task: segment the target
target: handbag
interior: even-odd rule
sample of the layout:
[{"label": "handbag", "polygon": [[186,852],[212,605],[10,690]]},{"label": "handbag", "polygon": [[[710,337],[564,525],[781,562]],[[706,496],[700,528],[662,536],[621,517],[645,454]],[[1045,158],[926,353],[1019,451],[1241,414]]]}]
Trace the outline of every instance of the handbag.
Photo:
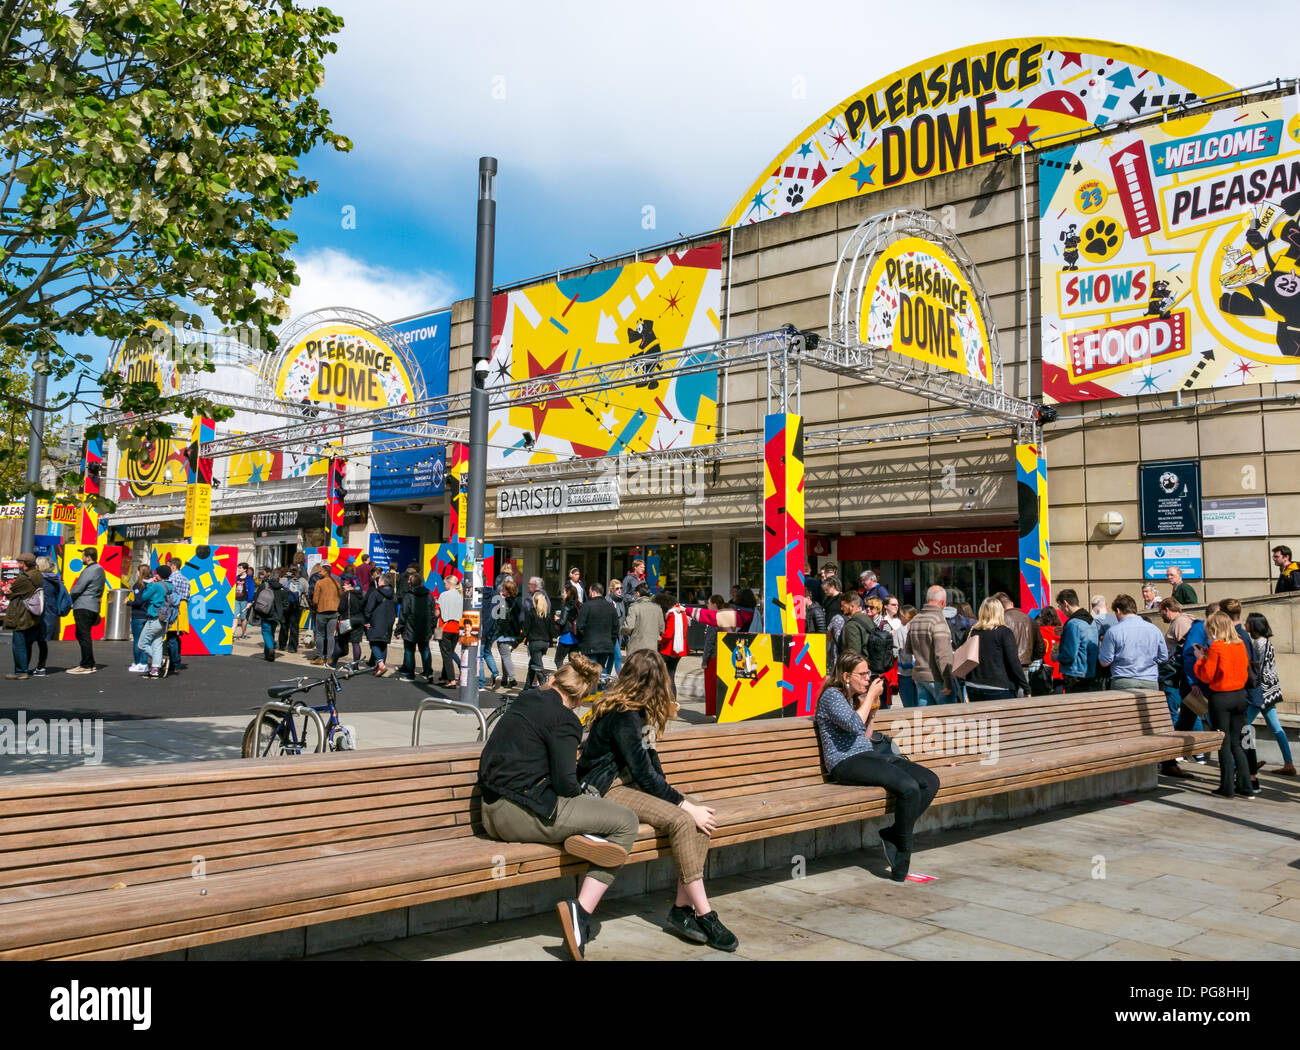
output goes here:
[{"label": "handbag", "polygon": [[952,674],[958,677],[964,677],[977,668],[980,662],[979,643],[979,635],[972,632],[953,655]]},{"label": "handbag", "polygon": [[1203,717],[1207,715],[1209,708],[1208,700],[1201,691],[1199,686],[1195,686],[1180,702],[1199,716]]}]

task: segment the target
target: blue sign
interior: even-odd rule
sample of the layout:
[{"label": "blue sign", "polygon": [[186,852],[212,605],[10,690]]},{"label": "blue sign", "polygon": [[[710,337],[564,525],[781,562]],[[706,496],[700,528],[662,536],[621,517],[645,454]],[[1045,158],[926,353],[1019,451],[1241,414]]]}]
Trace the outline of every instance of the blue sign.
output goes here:
[{"label": "blue sign", "polygon": [[38,557],[48,557],[57,564],[59,559],[57,550],[63,543],[62,536],[57,534],[50,535],[39,535],[34,537],[34,555]]},{"label": "blue sign", "polygon": [[[370,502],[400,501],[440,496],[445,492],[445,450],[441,448],[423,448],[379,454],[371,457]],[[437,397],[448,393],[449,352],[451,311],[444,310],[393,323],[389,326],[404,343],[422,374],[428,396]],[[375,439],[402,436],[383,431],[374,431]]]},{"label": "blue sign", "polygon": [[1203,548],[1201,543],[1196,543],[1149,543],[1143,545],[1143,577],[1148,580],[1165,579],[1169,568],[1178,567],[1185,579],[1203,579]]},{"label": "blue sign", "polygon": [[369,539],[371,560],[380,571],[385,572],[390,571],[403,572],[410,564],[419,562],[420,542],[419,538],[414,536],[387,534],[371,534]]}]

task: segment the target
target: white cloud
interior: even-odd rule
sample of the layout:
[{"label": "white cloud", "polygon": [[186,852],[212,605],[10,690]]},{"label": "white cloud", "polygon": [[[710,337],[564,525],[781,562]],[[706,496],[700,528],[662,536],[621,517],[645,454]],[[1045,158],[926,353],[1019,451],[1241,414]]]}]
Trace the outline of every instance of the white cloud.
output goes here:
[{"label": "white cloud", "polygon": [[441,273],[405,272],[367,262],[335,249],[327,248],[309,252],[295,261],[301,282],[294,290],[290,299],[290,318],[296,317],[313,310],[334,306],[349,307],[368,312],[387,322],[451,304],[457,291],[451,280]]}]

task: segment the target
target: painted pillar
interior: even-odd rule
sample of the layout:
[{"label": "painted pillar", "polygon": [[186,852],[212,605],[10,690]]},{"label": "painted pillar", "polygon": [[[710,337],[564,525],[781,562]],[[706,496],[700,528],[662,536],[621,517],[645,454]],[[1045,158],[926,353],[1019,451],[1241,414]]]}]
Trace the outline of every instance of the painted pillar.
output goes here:
[{"label": "painted pillar", "polygon": [[1016,448],[1019,518],[1020,605],[1022,612],[1029,613],[1052,605],[1050,579],[1050,552],[1048,530],[1048,495],[1046,471],[1045,449],[1036,444],[1018,444]]},{"label": "painted pillar", "polygon": [[213,472],[213,461],[209,458],[201,458],[200,453],[201,444],[215,440],[215,428],[213,420],[197,416],[193,420],[187,459],[187,481],[185,515],[185,533],[188,543],[199,546],[208,545],[210,532],[211,492]]},{"label": "painted pillar", "polygon": [[465,443],[457,443],[453,446],[451,461],[448,467],[447,476],[454,484],[449,502],[450,516],[448,541],[453,549],[453,570],[459,579],[462,575],[462,563],[466,553],[466,533],[468,513],[468,482],[469,450]]},{"label": "painted pillar", "polygon": [[83,461],[83,484],[79,527],[76,541],[83,546],[103,546],[103,530],[100,524],[99,515],[94,503],[94,498],[99,496],[102,490],[101,473],[103,469],[103,437],[87,439]]},{"label": "painted pillar", "polygon": [[343,541],[343,533],[346,472],[346,458],[334,457],[330,459],[327,481],[326,520],[329,531],[327,559],[331,564],[336,564],[341,552]]},{"label": "painted pillar", "polygon": [[764,419],[764,566],[762,631],[772,634],[803,634],[805,617],[800,600],[805,593],[803,575],[805,567],[803,417],[793,414],[770,414]]}]

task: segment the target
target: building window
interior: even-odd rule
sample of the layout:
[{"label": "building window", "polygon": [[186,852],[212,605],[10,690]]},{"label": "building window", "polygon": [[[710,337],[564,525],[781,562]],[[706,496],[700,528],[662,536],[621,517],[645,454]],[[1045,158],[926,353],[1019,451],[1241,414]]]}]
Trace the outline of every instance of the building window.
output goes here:
[{"label": "building window", "polygon": [[737,550],[735,583],[743,589],[748,587],[759,597],[763,581],[763,554],[761,542],[737,542]]},{"label": "building window", "polygon": [[713,560],[711,543],[699,543],[681,545],[681,578],[680,589],[677,595],[678,600],[688,604],[704,606],[712,592],[712,580]]},{"label": "building window", "polygon": [[562,550],[558,547],[542,548],[542,570],[541,575],[546,593],[554,598],[562,597],[561,590],[562,582],[567,582],[567,577],[562,569]]}]

